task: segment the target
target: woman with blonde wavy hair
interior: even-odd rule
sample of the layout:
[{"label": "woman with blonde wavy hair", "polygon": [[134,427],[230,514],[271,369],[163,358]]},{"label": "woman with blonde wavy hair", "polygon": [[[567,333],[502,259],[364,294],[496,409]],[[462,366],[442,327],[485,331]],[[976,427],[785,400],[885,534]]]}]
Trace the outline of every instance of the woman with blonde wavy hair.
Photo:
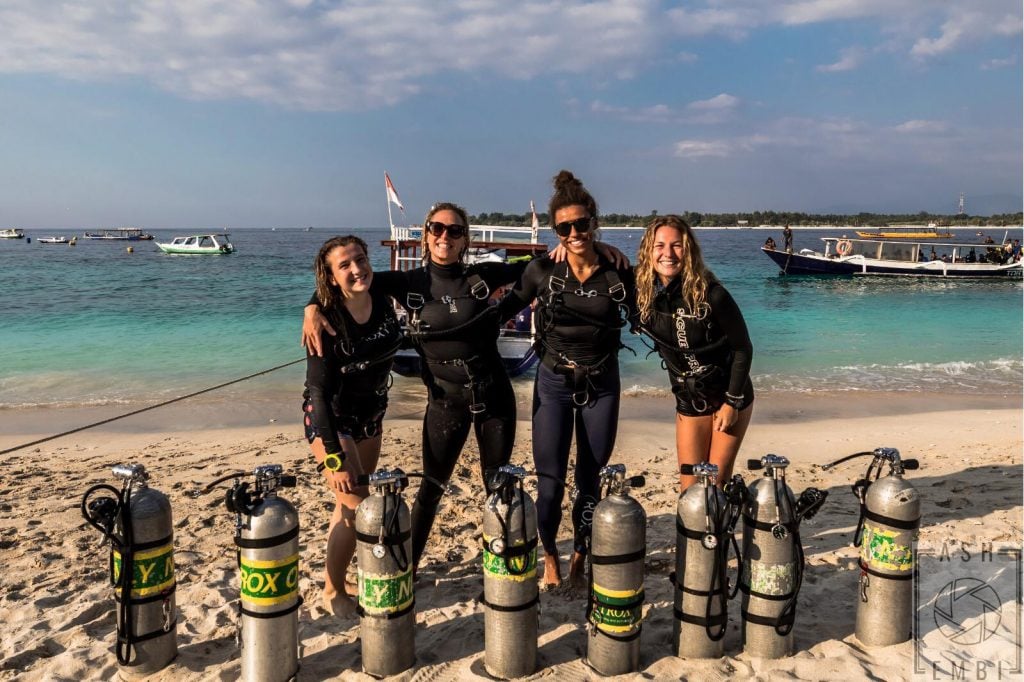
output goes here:
[{"label": "woman with blonde wavy hair", "polygon": [[[676,436],[677,456],[679,465],[706,462],[719,465],[719,484],[729,479],[752,414],[753,389],[749,374],[753,350],[743,317],[733,298],[706,266],[691,227],[679,215],[658,216],[649,224],[642,238],[635,268],[638,328],[653,340],[668,372],[676,402]],[[685,490],[696,479],[680,475],[680,489]]]}]

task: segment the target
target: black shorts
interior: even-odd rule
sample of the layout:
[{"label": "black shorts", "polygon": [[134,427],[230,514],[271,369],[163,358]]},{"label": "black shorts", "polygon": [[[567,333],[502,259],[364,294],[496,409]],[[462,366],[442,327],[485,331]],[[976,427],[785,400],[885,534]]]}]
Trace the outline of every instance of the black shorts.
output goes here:
[{"label": "black shorts", "polygon": [[[366,410],[360,410],[360,414],[335,414],[339,426],[338,430],[340,434],[352,437],[357,443],[379,435],[382,430],[382,423],[387,407],[387,397],[374,396],[366,401],[353,401],[366,406]],[[305,398],[302,406],[305,435],[310,444],[321,435],[313,417],[313,406],[310,398]]]},{"label": "black shorts", "polygon": [[[727,387],[726,378],[723,372],[719,371],[701,380],[696,381],[678,377],[671,377],[672,385],[672,391],[676,401],[676,412],[681,415],[691,417],[707,416],[715,413],[725,402],[725,395]],[[743,399],[735,406],[737,410],[742,411],[752,404],[754,397],[752,382],[748,379],[743,390]]]}]

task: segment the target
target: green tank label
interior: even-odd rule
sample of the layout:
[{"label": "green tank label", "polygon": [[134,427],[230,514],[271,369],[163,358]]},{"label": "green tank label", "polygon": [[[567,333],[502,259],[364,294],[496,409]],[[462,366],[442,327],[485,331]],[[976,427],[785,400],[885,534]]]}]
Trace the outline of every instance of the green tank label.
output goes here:
[{"label": "green tank label", "polygon": [[914,558],[912,548],[907,545],[898,544],[896,540],[902,533],[897,531],[885,530],[865,522],[861,538],[861,560],[872,569],[905,572],[914,570]]},{"label": "green tank label", "polygon": [[410,606],[413,601],[413,587],[412,572],[411,567],[404,572],[392,576],[366,573],[362,570],[358,570],[359,603],[368,614],[377,615],[398,612]]},{"label": "green tank label", "polygon": [[789,595],[793,589],[795,564],[790,563],[780,564],[768,564],[757,562],[752,562],[744,565],[742,582],[751,591],[770,596],[782,596]]},{"label": "green tank label", "polygon": [[[131,598],[141,598],[161,593],[173,586],[175,581],[173,555],[173,544],[169,543],[164,546],[136,553],[133,557],[132,564],[133,577],[131,594]],[[122,554],[113,550],[113,575],[115,583],[120,580],[122,568]]]},{"label": "green tank label", "polygon": [[640,625],[642,618],[642,611],[644,595],[644,590],[609,590],[594,583],[592,590],[592,608],[589,621],[604,632],[619,634],[630,632]]},{"label": "green tank label", "polygon": [[507,563],[502,556],[491,553],[485,546],[483,553],[483,567],[486,574],[490,577],[504,580],[523,581],[535,579],[536,575],[537,552],[536,548],[525,554],[509,558]]},{"label": "green tank label", "polygon": [[277,560],[255,560],[242,556],[240,561],[241,597],[246,604],[265,606],[279,604],[294,598],[298,590],[298,553],[286,558]]}]

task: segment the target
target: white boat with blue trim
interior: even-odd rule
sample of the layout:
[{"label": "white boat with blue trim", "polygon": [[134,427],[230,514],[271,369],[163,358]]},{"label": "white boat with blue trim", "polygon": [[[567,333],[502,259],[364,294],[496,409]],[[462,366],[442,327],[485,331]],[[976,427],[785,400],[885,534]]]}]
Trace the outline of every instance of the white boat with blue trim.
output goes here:
[{"label": "white boat with blue trim", "polygon": [[234,248],[228,239],[228,233],[221,233],[217,234],[207,234],[176,237],[169,243],[155,243],[164,253],[184,255],[226,255],[233,252]]},{"label": "white boat with blue trim", "polygon": [[827,237],[822,239],[825,245],[823,252],[804,248],[793,252],[762,247],[762,251],[780,267],[783,275],[833,275],[856,276],[861,275],[913,277],[1022,279],[1022,264],[1020,260],[1013,260],[1003,246],[984,244],[893,241],[876,239],[858,239]]}]

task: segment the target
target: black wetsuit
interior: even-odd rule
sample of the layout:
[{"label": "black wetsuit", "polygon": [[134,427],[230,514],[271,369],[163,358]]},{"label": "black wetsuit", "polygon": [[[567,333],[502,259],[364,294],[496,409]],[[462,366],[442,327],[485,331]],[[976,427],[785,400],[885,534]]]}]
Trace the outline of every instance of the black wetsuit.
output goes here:
[{"label": "black wetsuit", "polygon": [[574,479],[578,493],[573,505],[574,549],[582,553],[587,549],[593,510],[597,502],[600,468],[608,463],[616,439],[620,393],[618,357],[622,321],[634,307],[635,291],[632,270],[617,270],[602,258],[596,272],[581,285],[572,274],[567,262],[556,263],[549,258],[541,258],[528,265],[520,283],[501,304],[504,318],[525,304],[537,298],[537,324],[541,362],[536,378],[533,399],[533,457],[538,476],[538,532],[546,553],[557,554],[556,539],[561,517],[561,505],[572,437],[576,432],[577,452]]},{"label": "black wetsuit", "polygon": [[[517,281],[526,264],[487,263],[441,266],[431,262],[427,266],[404,272],[383,272],[375,275],[371,289],[392,296],[409,314],[409,335],[422,360],[422,378],[429,392],[423,428],[423,474],[447,483],[473,425],[481,457],[480,466],[485,486],[490,474],[510,460],[515,437],[516,407],[512,386],[497,348],[498,310],[487,300],[496,288]],[[414,561],[417,565],[426,544],[443,490],[426,478],[418,492],[412,512],[412,538]]]},{"label": "black wetsuit", "polygon": [[322,333],[323,356],[308,355],[303,411],[307,438],[311,442],[318,436],[322,438],[327,453],[341,452],[338,434],[350,435],[356,442],[378,435],[387,405],[387,392],[393,358],[401,339],[401,332],[391,302],[382,294],[372,294],[372,310],[369,319],[363,324],[357,323],[345,307],[340,304],[324,313],[337,333],[336,337]]},{"label": "black wetsuit", "polygon": [[753,389],[749,375],[753,350],[743,316],[731,295],[717,280],[711,279],[707,293],[707,302],[696,311],[691,311],[684,302],[681,291],[681,281],[678,277],[657,293],[653,302],[651,318],[639,326],[640,330],[652,338],[669,374],[678,413],[685,416],[701,416],[713,414],[727,401],[740,411],[753,402]]}]

